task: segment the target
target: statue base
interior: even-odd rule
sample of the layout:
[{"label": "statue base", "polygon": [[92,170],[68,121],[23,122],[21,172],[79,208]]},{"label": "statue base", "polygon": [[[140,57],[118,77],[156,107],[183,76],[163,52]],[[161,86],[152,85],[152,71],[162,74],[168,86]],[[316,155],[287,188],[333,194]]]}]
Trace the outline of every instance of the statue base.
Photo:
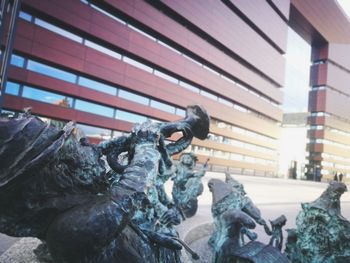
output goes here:
[{"label": "statue base", "polygon": [[193,227],[182,237],[188,246],[193,250],[200,256],[199,260],[192,259],[191,255],[184,250],[183,250],[182,254],[184,263],[213,263],[213,252],[212,248],[208,245],[208,241],[213,232],[214,228],[213,223],[206,223],[201,225]]},{"label": "statue base", "polygon": [[42,261],[38,259],[34,252],[34,251],[38,246],[42,242],[38,239],[34,238],[23,238],[16,242],[0,256],[0,262],[5,263],[48,263],[48,261]]}]

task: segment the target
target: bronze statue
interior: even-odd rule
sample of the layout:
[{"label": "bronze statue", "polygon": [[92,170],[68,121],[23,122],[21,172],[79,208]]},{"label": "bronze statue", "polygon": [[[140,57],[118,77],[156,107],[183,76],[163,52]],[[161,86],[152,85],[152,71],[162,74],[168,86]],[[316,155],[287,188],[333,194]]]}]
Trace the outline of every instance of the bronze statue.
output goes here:
[{"label": "bronze statue", "polygon": [[271,232],[267,233],[271,236],[269,244],[275,247],[280,251],[282,250],[283,240],[283,235],[282,230],[283,226],[285,226],[287,220],[285,216],[283,215],[281,215],[281,216],[272,221],[270,221],[271,227]]},{"label": "bronze statue", "polygon": [[[280,251],[280,246],[283,239],[281,230],[285,223],[286,218],[282,216],[271,222],[272,228],[272,232],[262,217],[259,209],[255,205],[250,198],[246,196],[243,185],[234,179],[227,173],[225,182],[218,179],[211,179],[208,184],[210,190],[213,196],[212,212],[214,220],[214,225],[215,229],[213,234],[209,240],[209,245],[213,248],[214,254],[214,263],[231,263],[240,262],[271,263],[275,262],[284,263],[290,262]],[[249,230],[255,228],[256,223],[262,225],[268,235],[272,235],[270,244],[266,244],[256,241],[257,237],[256,233]],[[246,236],[249,242],[244,241]]]},{"label": "bronze statue", "polygon": [[176,206],[183,214],[184,218],[188,218],[193,216],[196,214],[198,207],[198,196],[202,194],[204,188],[201,179],[205,174],[209,159],[205,163],[200,171],[195,172],[194,169],[197,161],[197,157],[192,153],[183,153],[180,157],[179,162],[176,166],[176,170],[172,179],[174,181],[172,191],[172,195],[174,202]]},{"label": "bronze statue", "polygon": [[[209,117],[200,106],[188,106],[185,120],[172,123],[153,124],[148,122],[135,126],[130,135],[104,142],[97,146],[89,144],[77,131],[72,123],[67,124],[62,131],[26,113],[15,119],[0,119],[0,232],[17,237],[37,237],[43,241],[54,260],[58,262],[151,262],[181,262],[178,251],[184,246],[172,225],[180,223],[175,210],[161,203],[158,185],[172,165],[171,156],[182,151],[190,144],[193,137],[205,139],[209,130]],[[179,131],[184,134],[178,141],[165,145],[164,139]],[[121,164],[118,157],[124,152],[127,156],[127,164]],[[102,156],[105,156],[111,171],[107,172]]]},{"label": "bronze statue", "polygon": [[350,262],[350,222],[341,215],[340,200],[341,195],[347,190],[346,184],[335,181],[331,181],[327,189],[322,193],[320,197],[313,202],[302,204],[302,211],[298,214],[296,222],[297,228],[288,230],[288,237],[286,247],[286,252],[291,261],[297,263],[318,262],[335,263]]}]

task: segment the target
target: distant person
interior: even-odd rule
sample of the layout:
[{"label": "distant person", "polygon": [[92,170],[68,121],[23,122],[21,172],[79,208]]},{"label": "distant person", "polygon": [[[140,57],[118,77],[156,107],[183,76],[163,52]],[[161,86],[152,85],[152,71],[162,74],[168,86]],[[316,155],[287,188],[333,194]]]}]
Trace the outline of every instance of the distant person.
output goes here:
[{"label": "distant person", "polygon": [[338,181],[338,178],[337,171],[334,176],[334,180],[333,178],[334,181]]},{"label": "distant person", "polygon": [[343,173],[340,173],[339,176],[339,181],[342,182],[343,177]]},{"label": "distant person", "polygon": [[316,181],[320,182],[321,180],[321,170],[318,166],[315,170],[315,175],[316,179],[315,177]]}]

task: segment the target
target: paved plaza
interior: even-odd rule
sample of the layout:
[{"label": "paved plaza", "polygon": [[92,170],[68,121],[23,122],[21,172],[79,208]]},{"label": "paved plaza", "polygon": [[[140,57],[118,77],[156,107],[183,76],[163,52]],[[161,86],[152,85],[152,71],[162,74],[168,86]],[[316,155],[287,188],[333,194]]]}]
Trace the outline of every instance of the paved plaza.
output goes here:
[{"label": "paved plaza", "polygon": [[[319,197],[322,192],[327,188],[328,183],[271,178],[236,175],[233,175],[234,178],[244,184],[245,190],[247,194],[260,209],[265,220],[272,220],[284,213],[288,220],[285,229],[295,227],[295,220],[297,215],[300,210],[300,204],[303,202],[309,202],[314,200]],[[224,174],[220,173],[214,173],[208,172],[202,180],[205,186],[203,194],[199,198],[199,208],[197,214],[192,218],[188,219],[181,224],[178,230],[183,240],[189,232],[199,226],[211,223],[212,219],[210,210],[212,201],[212,197],[207,186],[208,181],[212,178],[215,178],[224,180]],[[341,199],[342,214],[350,221],[350,192],[345,192]],[[18,240],[2,235],[0,235],[0,255]],[[263,228],[258,227],[256,230],[259,236],[259,240],[265,242],[270,238],[263,233]],[[167,193],[171,191],[171,181],[166,186]]]},{"label": "paved plaza", "polygon": [[[287,223],[284,229],[295,227],[295,221],[297,215],[301,209],[300,203],[305,202],[311,202],[318,198],[327,187],[329,183],[274,178],[258,177],[251,176],[233,175],[234,178],[243,184],[248,195],[261,211],[262,215],[265,220],[272,220],[283,214],[287,217]],[[215,178],[224,180],[224,175],[220,173],[207,173],[203,180],[205,187],[203,194],[199,198],[199,208],[196,216],[185,221],[178,230],[183,238],[195,225],[204,224],[212,222],[211,211],[212,196],[207,186],[208,181],[212,178]],[[344,217],[350,220],[350,192],[345,192],[341,198],[341,206]],[[270,238],[263,232],[263,228],[258,225],[257,230],[259,236],[259,240],[265,242]],[[168,185],[167,190],[171,187]]]}]

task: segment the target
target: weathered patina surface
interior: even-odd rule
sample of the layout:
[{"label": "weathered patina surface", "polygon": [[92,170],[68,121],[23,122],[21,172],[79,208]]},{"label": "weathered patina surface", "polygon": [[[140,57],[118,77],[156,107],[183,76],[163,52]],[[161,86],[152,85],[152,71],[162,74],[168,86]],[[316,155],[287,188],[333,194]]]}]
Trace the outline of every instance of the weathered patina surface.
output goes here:
[{"label": "weathered patina surface", "polygon": [[302,204],[302,211],[298,214],[296,222],[297,228],[288,230],[288,236],[286,248],[286,252],[292,261],[298,263],[314,263],[319,262],[330,263],[332,262],[337,263],[350,262],[350,222],[345,219],[341,214],[340,197],[347,189],[346,185],[340,182],[332,181],[320,197],[313,202]]},{"label": "weathered patina surface", "polygon": [[[178,213],[161,200],[162,190],[159,186],[166,180],[172,165],[171,156],[182,151],[190,144],[193,137],[205,139],[209,129],[209,117],[200,106],[189,106],[185,119],[177,122],[156,124],[148,122],[135,126],[130,135],[104,142],[97,146],[89,144],[70,122],[61,130],[46,124],[39,119],[26,114],[12,120],[0,119],[0,232],[19,237],[31,236],[41,239],[56,262],[180,262],[179,251],[182,245],[173,226],[180,222]],[[183,136],[178,141],[165,145],[164,139],[176,132],[182,132]],[[125,163],[121,163],[119,157],[122,153],[127,157]],[[111,170],[106,173],[106,165],[102,157],[105,157]]]},{"label": "weathered patina surface", "polygon": [[[228,174],[226,174],[226,182],[216,179],[211,179],[208,184],[210,190],[213,196],[212,213],[214,220],[215,231],[208,242],[214,250],[214,263],[220,263],[249,262],[279,263],[290,262],[280,251],[283,238],[282,235],[282,228],[285,224],[286,218],[282,216],[271,222],[272,231],[267,225],[265,221],[262,217],[260,211],[246,194],[243,185],[237,181]],[[258,235],[250,230],[256,228],[257,223],[263,226],[267,234],[272,236],[269,245],[256,241]],[[248,243],[244,238],[248,237]]]},{"label": "weathered patina surface", "polygon": [[173,200],[176,206],[182,213],[185,218],[193,217],[196,213],[198,208],[198,196],[202,194],[204,188],[201,179],[205,174],[207,166],[208,161],[204,164],[201,170],[197,171],[194,170],[196,164],[197,158],[193,153],[182,153],[179,162],[176,166],[176,170],[174,175],[172,179],[174,182],[172,190],[172,194]]}]

